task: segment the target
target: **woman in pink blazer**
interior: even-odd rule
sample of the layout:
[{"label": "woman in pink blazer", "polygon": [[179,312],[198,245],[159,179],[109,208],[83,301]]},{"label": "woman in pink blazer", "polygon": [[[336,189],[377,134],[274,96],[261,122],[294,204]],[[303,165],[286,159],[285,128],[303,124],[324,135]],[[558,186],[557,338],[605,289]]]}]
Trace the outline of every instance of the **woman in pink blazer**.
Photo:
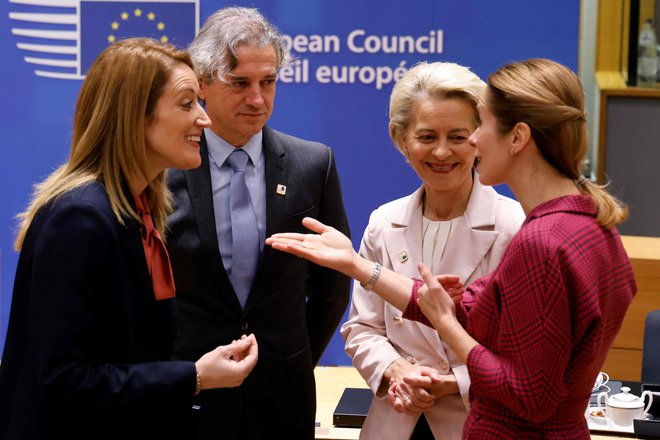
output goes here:
[{"label": "woman in pink blazer", "polygon": [[[474,170],[475,150],[466,141],[479,124],[476,107],[485,84],[467,68],[451,63],[419,63],[394,86],[390,102],[390,132],[393,142],[422,180],[422,186],[412,194],[379,207],[372,214],[360,247],[361,256],[407,277],[418,277],[417,264],[424,261],[435,273],[455,273],[465,285],[495,269],[510,240],[525,219],[519,203],[497,193],[492,187],[480,184]],[[443,343],[434,329],[402,317],[401,312],[378,296],[369,293],[358,283],[354,283],[349,320],[341,328],[348,353],[357,369],[375,394],[360,438],[397,439],[459,439],[469,406],[467,397],[470,381],[466,367]],[[434,387],[415,389],[404,384],[403,377],[422,373],[423,369],[437,379]]]},{"label": "woman in pink blazer", "polygon": [[[266,243],[344,273],[363,283],[410,318],[427,323],[466,365],[470,375],[470,410],[463,429],[463,439],[520,439],[581,440],[590,437],[584,413],[595,381],[637,289],[631,265],[615,226],[627,218],[627,209],[604,189],[582,176],[588,143],[583,90],[577,76],[568,68],[550,60],[532,59],[505,65],[492,74],[478,106],[480,125],[468,141],[477,150],[479,178],[483,184],[507,183],[525,210],[526,218],[519,232],[513,237],[496,270],[463,289],[457,276],[435,276],[420,262],[419,270],[424,282],[403,277],[357,255],[347,237],[309,217],[302,223],[316,234],[275,234]],[[433,386],[433,377],[423,375],[405,382],[411,386]],[[463,243],[464,252],[470,252],[469,243]]]}]

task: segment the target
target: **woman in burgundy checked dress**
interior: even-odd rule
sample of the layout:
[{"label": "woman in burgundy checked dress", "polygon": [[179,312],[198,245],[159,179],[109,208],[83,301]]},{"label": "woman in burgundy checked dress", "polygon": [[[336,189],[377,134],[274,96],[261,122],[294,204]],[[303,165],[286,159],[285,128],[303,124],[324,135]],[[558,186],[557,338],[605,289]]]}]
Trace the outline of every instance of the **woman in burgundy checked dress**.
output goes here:
[{"label": "woman in burgundy checked dress", "polygon": [[[512,240],[497,269],[469,286],[465,293],[455,277],[447,275],[433,277],[425,266],[419,265],[423,281],[406,279],[357,256],[347,238],[312,219],[305,219],[305,226],[321,235],[286,234],[273,236],[267,242],[272,246],[344,272],[368,286],[404,312],[404,316],[434,326],[443,340],[466,362],[471,380],[471,410],[464,427],[463,438],[583,439],[590,437],[584,414],[594,382],[637,289],[632,269],[615,226],[626,218],[627,210],[601,187],[582,177],[582,166],[587,150],[587,134],[582,87],[572,71],[550,60],[534,59],[504,66],[489,77],[488,88],[479,106],[481,124],[469,140],[477,150],[479,177],[483,184],[507,183],[526,211],[526,222]],[[420,386],[433,380],[423,374],[410,382]],[[390,389],[390,398],[396,399],[396,389]]]}]

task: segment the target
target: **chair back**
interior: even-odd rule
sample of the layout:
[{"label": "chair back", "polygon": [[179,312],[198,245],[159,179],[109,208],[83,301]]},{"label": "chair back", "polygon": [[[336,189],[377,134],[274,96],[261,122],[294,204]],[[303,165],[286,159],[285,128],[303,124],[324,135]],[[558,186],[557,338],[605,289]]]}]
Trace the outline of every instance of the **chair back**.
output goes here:
[{"label": "chair back", "polygon": [[660,310],[656,310],[648,313],[645,321],[644,332],[644,337],[642,359],[642,370],[641,375],[642,383],[660,384]]}]

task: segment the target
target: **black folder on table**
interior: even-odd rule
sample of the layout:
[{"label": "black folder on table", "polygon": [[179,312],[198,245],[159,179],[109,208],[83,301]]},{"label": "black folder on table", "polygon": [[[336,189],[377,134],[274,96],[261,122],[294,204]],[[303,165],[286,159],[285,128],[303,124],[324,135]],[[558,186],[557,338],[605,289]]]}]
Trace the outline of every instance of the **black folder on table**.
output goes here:
[{"label": "black folder on table", "polygon": [[340,427],[349,427],[360,428],[363,424],[369,409],[373,395],[372,390],[365,388],[345,388],[341,397],[333,414],[333,425]]}]

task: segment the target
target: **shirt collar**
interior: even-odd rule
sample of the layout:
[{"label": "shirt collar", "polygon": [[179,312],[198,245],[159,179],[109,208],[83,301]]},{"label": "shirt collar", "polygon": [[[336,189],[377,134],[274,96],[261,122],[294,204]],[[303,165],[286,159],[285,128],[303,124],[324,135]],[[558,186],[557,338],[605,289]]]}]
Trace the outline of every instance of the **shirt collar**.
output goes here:
[{"label": "shirt collar", "polygon": [[[204,128],[204,132],[209,154],[218,167],[222,167],[228,157],[236,148],[223,139],[208,128]],[[241,147],[249,156],[253,164],[257,164],[263,150],[263,132],[259,131]]]},{"label": "shirt collar", "polygon": [[529,212],[525,221],[525,225],[533,219],[557,213],[570,213],[595,217],[597,213],[596,207],[591,196],[587,195],[566,195],[541,203]]}]

